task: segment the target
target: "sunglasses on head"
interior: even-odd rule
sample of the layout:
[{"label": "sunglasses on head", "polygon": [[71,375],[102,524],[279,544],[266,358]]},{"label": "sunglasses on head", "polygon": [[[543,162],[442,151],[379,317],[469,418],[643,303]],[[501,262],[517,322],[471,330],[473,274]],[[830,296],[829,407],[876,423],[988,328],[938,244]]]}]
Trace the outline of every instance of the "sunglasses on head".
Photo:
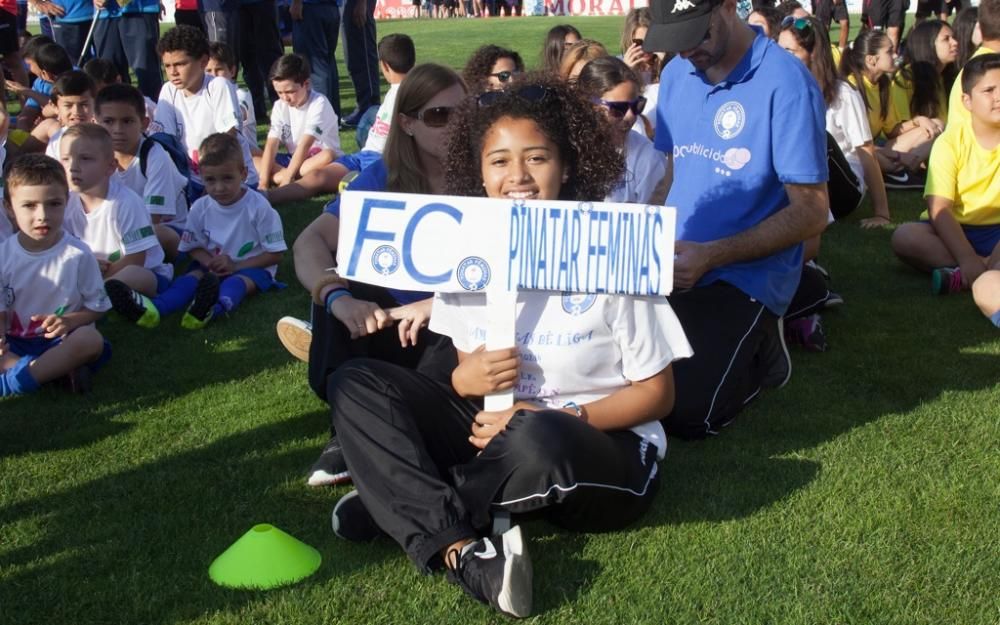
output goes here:
[{"label": "sunglasses on head", "polygon": [[546,99],[551,92],[547,87],[540,85],[528,85],[515,90],[497,91],[490,91],[482,93],[478,98],[477,102],[480,107],[489,107],[506,98],[515,97],[531,103],[535,103],[540,102]]},{"label": "sunglasses on head", "polygon": [[812,24],[808,18],[796,18],[790,15],[783,18],[781,25],[782,29],[793,27],[797,30],[804,31],[811,30]]},{"label": "sunglasses on head", "polygon": [[489,74],[489,76],[496,77],[500,83],[505,83],[511,80],[511,79],[520,72],[514,71],[505,71],[507,70]]},{"label": "sunglasses on head", "polygon": [[428,127],[433,128],[437,128],[444,127],[448,123],[450,114],[454,107],[442,106],[424,109],[415,114],[408,114],[408,116],[419,120]]},{"label": "sunglasses on head", "polygon": [[639,116],[643,111],[647,102],[645,97],[641,96],[631,101],[610,101],[596,98],[595,102],[607,108],[611,116],[618,119],[623,119],[630,110],[635,116]]}]

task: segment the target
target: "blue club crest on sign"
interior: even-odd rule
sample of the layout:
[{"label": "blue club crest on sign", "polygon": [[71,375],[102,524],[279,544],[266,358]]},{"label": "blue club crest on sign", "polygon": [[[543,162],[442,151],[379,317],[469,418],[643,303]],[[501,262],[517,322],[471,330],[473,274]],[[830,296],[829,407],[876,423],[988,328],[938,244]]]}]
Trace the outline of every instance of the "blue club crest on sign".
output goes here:
[{"label": "blue club crest on sign", "polygon": [[381,275],[390,275],[398,269],[400,262],[400,256],[398,252],[394,247],[387,245],[382,245],[375,249],[372,256],[372,265]]},{"label": "blue club crest on sign", "polygon": [[483,289],[490,282],[491,272],[489,265],[484,259],[476,256],[470,256],[461,261],[457,269],[457,279],[463,288],[469,291],[478,291]]}]

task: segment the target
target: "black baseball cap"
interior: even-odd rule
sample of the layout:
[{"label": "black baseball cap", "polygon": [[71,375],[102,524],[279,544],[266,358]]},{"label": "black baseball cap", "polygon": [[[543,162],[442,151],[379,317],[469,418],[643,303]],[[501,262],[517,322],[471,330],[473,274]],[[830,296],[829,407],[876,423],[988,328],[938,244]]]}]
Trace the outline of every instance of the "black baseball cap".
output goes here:
[{"label": "black baseball cap", "polygon": [[722,0],[650,0],[649,9],[653,19],[644,38],[643,49],[647,52],[678,52],[694,48],[702,42],[709,29],[712,10],[722,2]]}]

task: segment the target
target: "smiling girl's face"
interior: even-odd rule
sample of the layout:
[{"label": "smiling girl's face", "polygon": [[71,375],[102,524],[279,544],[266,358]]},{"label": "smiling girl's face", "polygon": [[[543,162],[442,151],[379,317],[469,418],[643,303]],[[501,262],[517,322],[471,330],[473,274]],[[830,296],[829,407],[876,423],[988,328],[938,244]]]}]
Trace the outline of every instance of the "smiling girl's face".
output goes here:
[{"label": "smiling girl's face", "polygon": [[481,173],[487,196],[493,198],[533,200],[558,200],[562,185],[568,177],[567,166],[563,162],[558,146],[548,138],[534,120],[500,117],[485,133],[481,155]]}]

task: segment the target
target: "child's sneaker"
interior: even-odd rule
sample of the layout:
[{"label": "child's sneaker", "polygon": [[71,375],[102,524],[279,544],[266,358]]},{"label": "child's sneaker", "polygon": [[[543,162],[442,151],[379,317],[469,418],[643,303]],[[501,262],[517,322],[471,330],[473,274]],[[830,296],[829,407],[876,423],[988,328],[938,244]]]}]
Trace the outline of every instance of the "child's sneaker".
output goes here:
[{"label": "child's sneaker", "polygon": [[182,319],[181,324],[183,328],[192,330],[203,329],[212,319],[214,306],[218,300],[220,287],[218,278],[214,273],[208,272],[199,279],[194,299]]},{"label": "child's sneaker", "polygon": [[289,316],[281,318],[277,323],[276,329],[279,340],[289,353],[302,362],[309,363],[309,352],[312,339],[312,325],[302,320]]},{"label": "child's sneaker", "polygon": [[113,310],[126,319],[141,327],[151,329],[157,327],[160,322],[160,315],[158,310],[150,299],[118,280],[110,279],[105,282],[105,290],[111,302]]},{"label": "child's sneaker", "polygon": [[448,572],[448,579],[463,588],[467,594],[480,601],[488,604],[507,615],[517,617],[526,617],[530,615],[532,606],[532,569],[520,528],[516,526],[503,534],[481,539],[467,545],[456,555],[457,561],[455,568]]},{"label": "child's sneaker", "polygon": [[361,500],[357,490],[353,490],[338,501],[333,510],[331,517],[332,527],[335,535],[343,539],[354,542],[369,542],[385,535],[381,529],[376,523]]},{"label": "child's sneaker", "polygon": [[817,352],[825,352],[829,348],[818,313],[810,316],[797,319],[787,322],[785,334],[789,343],[799,345],[808,351]]},{"label": "child's sneaker", "polygon": [[939,268],[932,271],[932,293],[938,295],[946,295],[960,292],[962,289],[962,276],[960,267],[952,268]]},{"label": "child's sneaker", "polygon": [[329,486],[349,482],[351,479],[339,441],[336,436],[332,436],[325,446],[320,456],[310,469],[307,482],[309,486]]}]

